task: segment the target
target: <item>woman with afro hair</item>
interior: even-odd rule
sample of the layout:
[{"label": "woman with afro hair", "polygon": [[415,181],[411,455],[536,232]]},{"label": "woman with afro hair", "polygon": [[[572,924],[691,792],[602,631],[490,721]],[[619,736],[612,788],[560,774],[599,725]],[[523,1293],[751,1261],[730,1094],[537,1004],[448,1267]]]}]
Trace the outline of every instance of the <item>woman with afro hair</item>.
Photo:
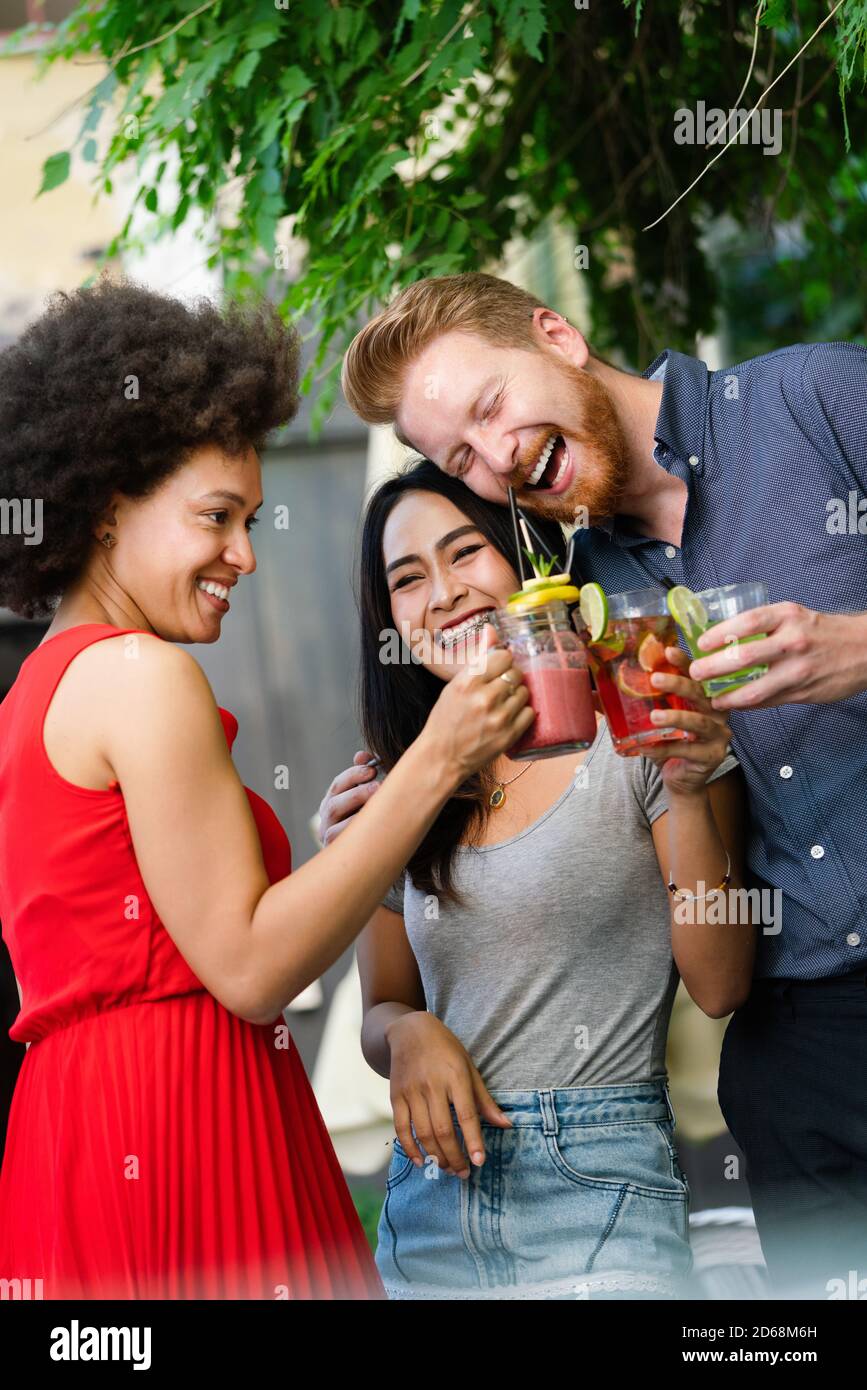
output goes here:
[{"label": "woman with afro hair", "polygon": [[456,789],[519,738],[532,721],[525,687],[506,650],[496,649],[444,688],[419,736],[349,827],[293,875],[286,835],[269,805],[241,784],[229,754],[238,722],[217,704],[203,671],[183,645],[218,641],[233,587],[256,569],[250,533],[261,500],[260,452],[267,434],[297,411],[298,337],[267,304],[189,307],[139,286],[102,279],[95,287],[53,297],[46,310],[0,358],[0,491],[7,516],[38,515],[38,529],[6,527],[0,537],[0,604],[26,616],[51,615],[51,623],[0,707],[0,916],[22,1004],[10,1036],[29,1045],[12,1102],[0,1187],[0,1277],[14,1290],[40,1279],[44,1298],[383,1298],[375,1265],[282,1009],[350,946]]}]

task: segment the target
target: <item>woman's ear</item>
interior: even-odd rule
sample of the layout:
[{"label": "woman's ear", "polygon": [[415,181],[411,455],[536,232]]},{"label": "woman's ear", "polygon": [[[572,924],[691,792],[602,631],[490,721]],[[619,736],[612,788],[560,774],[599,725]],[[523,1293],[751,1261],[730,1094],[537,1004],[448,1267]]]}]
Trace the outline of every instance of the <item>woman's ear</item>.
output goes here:
[{"label": "woman's ear", "polygon": [[112,510],[107,510],[107,512],[103,512],[93,529],[93,535],[94,541],[100,541],[104,543],[108,531],[113,525],[117,525],[117,517]]},{"label": "woman's ear", "polygon": [[108,528],[117,525],[117,521],[106,518],[97,523],[93,530],[93,537],[104,546],[109,549],[116,544],[117,539]]},{"label": "woman's ear", "polygon": [[118,525],[115,499],[113,498],[108,507],[101,513],[98,519],[92,528],[92,533],[95,539],[102,542],[104,534],[107,528],[115,527]]}]

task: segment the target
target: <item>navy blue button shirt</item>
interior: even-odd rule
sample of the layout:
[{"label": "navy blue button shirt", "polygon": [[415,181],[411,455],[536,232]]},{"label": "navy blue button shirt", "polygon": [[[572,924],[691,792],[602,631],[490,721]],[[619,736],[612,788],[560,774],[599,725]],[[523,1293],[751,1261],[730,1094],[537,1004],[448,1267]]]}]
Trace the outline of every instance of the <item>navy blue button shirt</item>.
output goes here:
[{"label": "navy blue button shirt", "polygon": [[[668,349],[641,375],[664,380],[655,436],[654,460],[687,484],[688,496],[680,548],[630,533],[617,517],[576,534],[574,578],[598,581],[609,594],[671,581],[699,590],[736,582],[765,581],[770,602],[790,600],[823,612],[867,612],[867,349],[849,343],[793,345],[715,372],[696,359]],[[768,709],[729,713],[733,746],[749,787],[748,865],[753,886],[780,890],[780,931],[767,922],[760,932],[756,976],[808,979],[837,975],[867,964],[867,696],[866,692],[832,704],[790,704]]]}]

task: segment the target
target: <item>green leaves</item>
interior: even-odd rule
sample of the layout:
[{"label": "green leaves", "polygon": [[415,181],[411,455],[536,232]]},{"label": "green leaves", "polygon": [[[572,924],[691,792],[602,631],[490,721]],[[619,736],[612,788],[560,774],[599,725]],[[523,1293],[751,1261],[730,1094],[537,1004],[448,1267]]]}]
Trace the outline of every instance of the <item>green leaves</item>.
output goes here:
[{"label": "green leaves", "polygon": [[172,83],[157,101],[151,110],[150,119],[154,126],[162,128],[165,132],[171,132],[186,117],[190,107],[189,93],[186,82],[177,81]]},{"label": "green leaves", "polygon": [[476,190],[471,190],[463,194],[457,195],[452,199],[453,206],[462,210],[480,206],[486,202],[485,195]]},{"label": "green leaves", "polygon": [[281,73],[278,84],[281,97],[284,101],[289,102],[309,91],[314,85],[304,71],[296,65],[290,65]]},{"label": "green leaves", "polygon": [[547,558],[540,554],[536,556],[533,551],[526,547],[521,546],[521,549],[528,559],[537,577],[542,578],[547,578],[552,572],[555,561],[554,558]]},{"label": "green leaves", "polygon": [[[494,0],[494,8],[501,20],[503,28],[511,44],[516,47],[520,46],[538,60],[542,62],[542,54],[539,45],[540,38],[547,30],[546,6],[543,0]],[[572,22],[580,22],[573,9]]]},{"label": "green leaves", "polygon": [[393,172],[395,165],[406,159],[407,155],[406,150],[394,150],[379,155],[372,161],[367,173],[362,179],[358,187],[357,201],[362,201],[382,185]]},{"label": "green leaves", "polygon": [[70,152],[61,152],[48,157],[43,164],[42,181],[37,196],[52,190],[65,182],[69,175],[70,163]]},{"label": "green leaves", "polygon": [[542,0],[527,0],[519,31],[520,39],[529,54],[541,61],[543,57],[539,44],[542,35],[546,32],[547,26]]},{"label": "green leaves", "polygon": [[231,85],[237,89],[247,88],[260,61],[260,53],[257,49],[246,54],[237,65],[230,79]]},{"label": "green leaves", "polygon": [[[867,335],[867,156],[867,119],[862,92],[867,70],[867,0],[847,0],[769,97],[782,110],[783,148],[776,159],[747,144],[734,147],[652,233],[640,232],[700,173],[710,154],[702,145],[675,146],[671,129],[677,106],[724,105],[749,68],[757,0],[724,13],[709,2],[627,0],[578,8],[568,0],[344,0],[246,0],[239,6],[221,0],[192,17],[199,0],[160,0],[152,7],[102,0],[58,28],[45,59],[101,58],[109,69],[85,99],[75,147],[106,189],[118,165],[138,162],[138,201],[155,236],[178,230],[194,208],[222,211],[206,253],[233,294],[278,286],[283,314],[302,319],[317,345],[307,382],[315,393],[314,428],[333,402],[341,354],[361,319],[402,286],[425,276],[475,269],[503,270],[505,249],[520,239],[537,245],[524,262],[539,295],[573,292],[586,307],[582,325],[598,349],[643,364],[664,346],[694,352],[696,334],[717,328],[721,307],[732,311],[740,356],[806,337]],[[830,11],[826,0],[766,0],[750,97],[779,73]],[[276,253],[288,217],[306,258],[292,283]],[[40,194],[69,177],[70,151],[45,161]],[[178,170],[179,200],[172,209],[163,176],[166,167]],[[731,246],[705,242],[719,225],[733,226]],[[780,228],[780,247],[771,254],[766,223]],[[117,254],[132,233],[128,224],[109,249]],[[841,99],[847,93],[851,147]],[[799,99],[796,145],[791,111]]]},{"label": "green leaves", "polygon": [[285,37],[285,16],[275,9],[272,19],[268,19],[253,26],[246,34],[244,40],[244,46],[249,50],[259,51],[268,47]]},{"label": "green leaves", "polygon": [[760,24],[768,28],[781,28],[789,24],[792,18],[792,9],[790,0],[767,0],[760,18]]}]

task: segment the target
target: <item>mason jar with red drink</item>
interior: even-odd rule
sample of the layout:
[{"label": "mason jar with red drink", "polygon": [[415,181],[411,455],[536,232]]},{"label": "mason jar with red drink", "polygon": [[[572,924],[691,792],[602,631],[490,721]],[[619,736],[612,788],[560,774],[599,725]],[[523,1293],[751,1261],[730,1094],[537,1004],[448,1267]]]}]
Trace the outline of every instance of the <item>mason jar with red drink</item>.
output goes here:
[{"label": "mason jar with red drink", "polygon": [[557,575],[531,582],[529,588],[514,595],[507,607],[492,614],[491,620],[526,683],[535,720],[508,753],[510,759],[540,759],[590,747],[596,736],[596,721],[587,657],[583,643],[570,622],[569,604],[579,599],[579,591],[572,586],[568,575]]}]

